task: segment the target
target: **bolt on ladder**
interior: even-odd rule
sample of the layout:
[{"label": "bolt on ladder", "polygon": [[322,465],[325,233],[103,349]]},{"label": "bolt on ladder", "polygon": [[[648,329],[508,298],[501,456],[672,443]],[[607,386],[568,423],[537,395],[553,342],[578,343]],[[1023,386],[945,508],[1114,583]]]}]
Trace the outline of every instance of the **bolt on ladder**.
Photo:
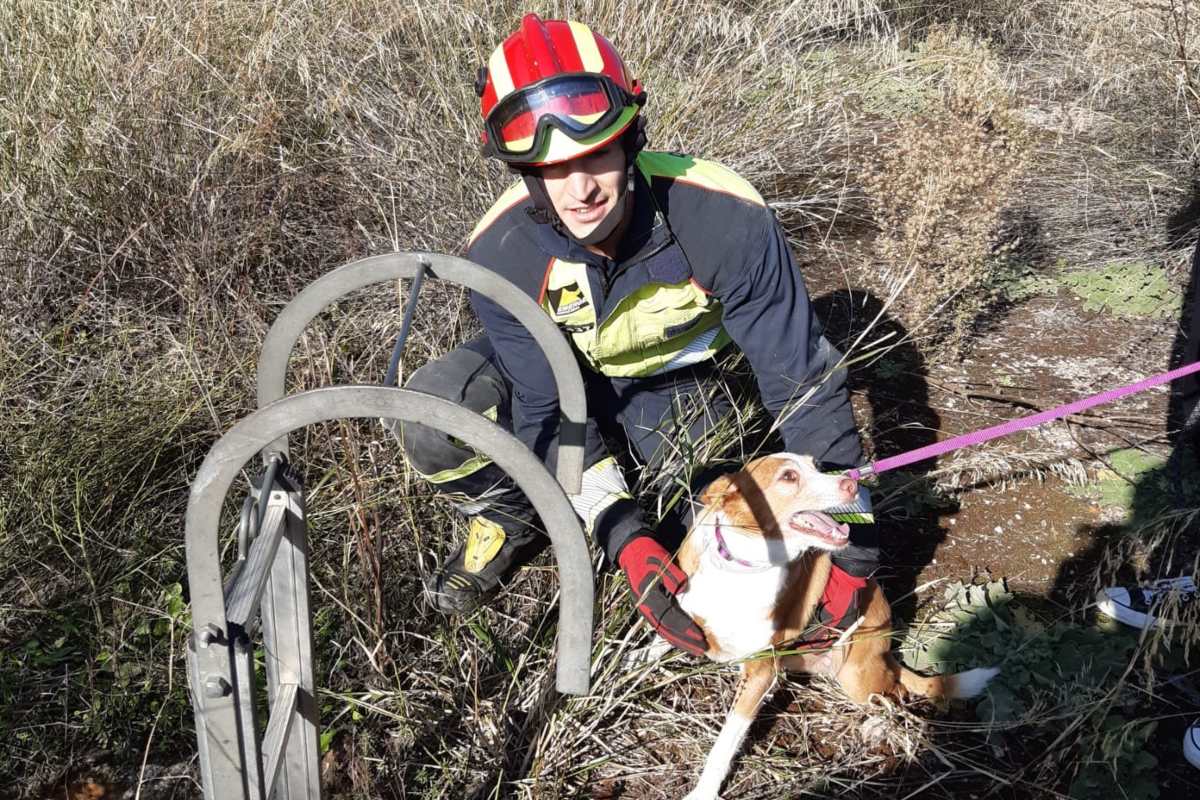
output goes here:
[{"label": "bolt on ladder", "polygon": [[[569,346],[549,317],[524,293],[492,272],[463,259],[429,253],[395,253],[353,261],[316,280],[285,307],[267,335],[259,361],[258,410],[237,423],[213,445],[193,481],[185,521],[185,539],[194,631],[188,649],[189,684],[192,692],[201,776],[206,800],[316,800],[320,799],[318,732],[303,486],[287,465],[287,436],[299,427],[339,418],[358,417],[417,422],[462,439],[506,471],[526,494],[546,526],[561,581],[556,687],[563,693],[580,695],[589,692],[593,594],[591,564],[585,537],[565,493],[579,493],[586,412],[582,379]],[[517,438],[484,417],[439,397],[389,386],[335,386],[284,395],[287,362],[301,332],[316,315],[344,295],[374,283],[410,277],[414,283],[388,376],[391,383],[422,281],[426,275],[461,284],[497,302],[530,330],[554,371],[562,414],[557,479]],[[238,558],[227,576],[222,576],[219,541],[220,506],[244,465],[258,454],[266,470],[244,503],[238,528]],[[254,642],[261,632],[269,715],[260,744]]]}]

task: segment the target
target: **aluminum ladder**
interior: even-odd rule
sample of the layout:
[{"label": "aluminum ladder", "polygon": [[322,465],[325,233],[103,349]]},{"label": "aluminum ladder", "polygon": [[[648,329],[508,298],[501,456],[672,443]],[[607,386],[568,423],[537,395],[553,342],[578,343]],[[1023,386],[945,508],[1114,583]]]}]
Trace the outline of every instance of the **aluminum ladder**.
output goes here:
[{"label": "aluminum ladder", "polygon": [[[295,474],[287,467],[288,433],[304,426],[337,418],[359,417],[418,422],[461,439],[502,467],[526,494],[547,528],[560,580],[560,625],[557,644],[556,687],[561,693],[579,695],[589,692],[593,607],[592,568],[585,537],[566,495],[580,491],[586,410],[582,377],[566,340],[548,316],[529,297],[496,274],[464,259],[430,253],[391,253],[350,262],[312,283],[285,307],[267,334],[258,363],[258,410],[237,423],[212,446],[192,483],[184,524],[193,627],[187,656],[205,800],[319,800],[319,722],[315,691],[304,492]],[[516,438],[486,418],[442,398],[390,386],[423,280],[427,276],[455,282],[491,298],[529,329],[554,370],[562,414],[557,478]],[[407,278],[414,281],[385,386],[360,385],[325,387],[285,396],[286,368],[296,341],[312,318],[346,294],[376,283]],[[219,526],[222,503],[243,467],[258,454],[266,469],[244,502],[238,529],[238,558],[226,576],[221,573]],[[269,715],[261,743],[255,702],[258,690],[253,653],[259,638],[264,654]]]}]

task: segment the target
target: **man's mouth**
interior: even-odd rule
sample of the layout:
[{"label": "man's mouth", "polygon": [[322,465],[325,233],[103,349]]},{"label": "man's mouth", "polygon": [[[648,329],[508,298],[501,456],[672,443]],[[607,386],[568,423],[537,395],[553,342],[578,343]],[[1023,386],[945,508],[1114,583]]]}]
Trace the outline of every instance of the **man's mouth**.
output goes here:
[{"label": "man's mouth", "polygon": [[581,223],[588,223],[600,221],[603,217],[606,206],[606,203],[593,203],[567,208],[568,213],[577,221]]},{"label": "man's mouth", "polygon": [[827,524],[823,519],[804,512],[797,512],[789,519],[789,527],[796,532],[804,534],[823,542],[833,548],[840,548],[849,543],[849,526],[844,523]]}]

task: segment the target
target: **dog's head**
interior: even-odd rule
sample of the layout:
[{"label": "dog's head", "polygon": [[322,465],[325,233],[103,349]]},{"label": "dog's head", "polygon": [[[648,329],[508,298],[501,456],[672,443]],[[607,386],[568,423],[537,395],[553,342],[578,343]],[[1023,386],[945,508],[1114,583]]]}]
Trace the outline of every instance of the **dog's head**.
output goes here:
[{"label": "dog's head", "polygon": [[790,560],[811,547],[835,552],[848,544],[849,530],[845,524],[829,525],[808,513],[851,502],[857,497],[857,484],[853,479],[820,473],[811,457],[781,453],[753,460],[743,470],[714,480],[702,493],[701,500],[707,510],[720,512],[722,518],[743,537],[761,537],[768,550],[778,550],[781,542]]}]

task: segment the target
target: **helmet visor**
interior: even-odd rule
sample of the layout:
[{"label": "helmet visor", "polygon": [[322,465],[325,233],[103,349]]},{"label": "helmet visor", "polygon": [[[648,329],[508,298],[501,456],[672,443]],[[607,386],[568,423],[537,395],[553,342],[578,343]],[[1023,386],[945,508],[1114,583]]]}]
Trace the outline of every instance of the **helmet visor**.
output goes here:
[{"label": "helmet visor", "polygon": [[592,74],[560,75],[507,95],[489,114],[486,124],[487,134],[495,155],[506,160],[516,160],[540,149],[550,127],[556,128],[577,141],[603,129],[612,123],[633,99],[609,78]]}]

